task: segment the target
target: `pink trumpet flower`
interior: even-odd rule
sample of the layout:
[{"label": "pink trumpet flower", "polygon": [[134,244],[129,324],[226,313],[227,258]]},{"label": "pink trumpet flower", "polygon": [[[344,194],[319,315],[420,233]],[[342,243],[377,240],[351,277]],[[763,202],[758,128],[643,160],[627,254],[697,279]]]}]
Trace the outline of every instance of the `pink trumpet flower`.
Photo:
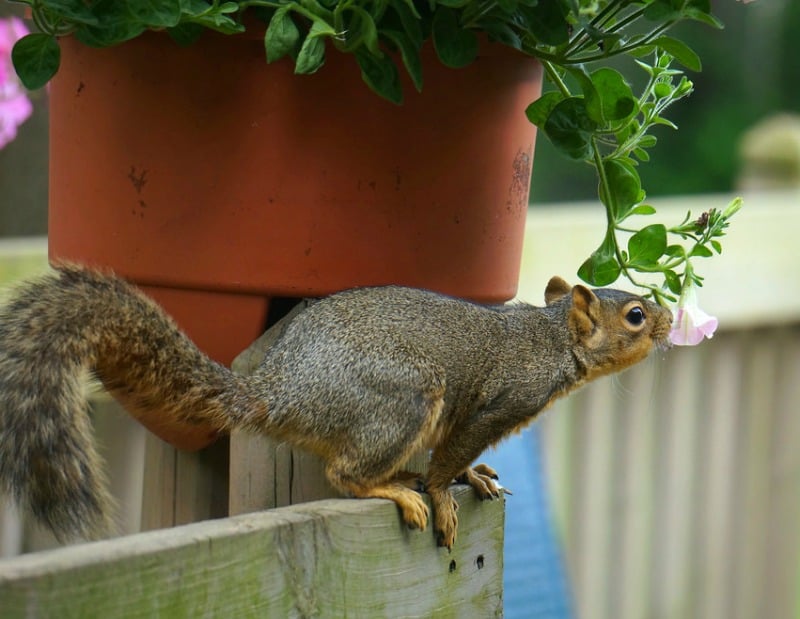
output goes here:
[{"label": "pink trumpet flower", "polygon": [[718,327],[718,319],[706,313],[699,307],[694,286],[690,284],[684,290],[677,306],[674,310],[674,322],[669,336],[672,344],[690,346],[699,344],[705,338],[711,338]]}]

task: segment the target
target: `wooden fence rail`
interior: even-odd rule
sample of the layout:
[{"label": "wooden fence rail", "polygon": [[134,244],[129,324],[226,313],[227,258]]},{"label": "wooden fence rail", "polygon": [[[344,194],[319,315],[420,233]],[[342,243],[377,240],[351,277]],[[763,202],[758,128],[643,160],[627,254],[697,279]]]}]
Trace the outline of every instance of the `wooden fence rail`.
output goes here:
[{"label": "wooden fence rail", "polygon": [[42,552],[0,561],[0,617],[11,619],[31,617],[61,619],[160,617],[180,618],[219,617],[247,618],[374,617],[502,617],[503,501],[479,502],[465,486],[456,492],[461,523],[459,538],[452,552],[436,547],[431,531],[410,531],[402,522],[395,506],[388,501],[332,499]]}]

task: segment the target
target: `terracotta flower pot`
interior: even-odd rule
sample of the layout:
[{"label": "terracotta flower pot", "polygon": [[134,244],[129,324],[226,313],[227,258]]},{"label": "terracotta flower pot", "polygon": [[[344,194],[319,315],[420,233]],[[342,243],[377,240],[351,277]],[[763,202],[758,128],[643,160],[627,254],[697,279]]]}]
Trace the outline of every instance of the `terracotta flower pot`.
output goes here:
[{"label": "terracotta flower pot", "polygon": [[[402,107],[383,101],[363,84],[354,58],[329,50],[326,65],[314,76],[295,76],[289,61],[266,65],[262,40],[254,37],[205,34],[198,43],[182,49],[163,34],[150,33],[113,49],[91,49],[67,38],[62,41],[62,65],[51,89],[50,258],[108,267],[145,287],[209,355],[226,364],[262,332],[269,298],[279,296],[318,296],[354,286],[398,283],[486,301],[502,301],[515,295],[536,129],[525,118],[524,107],[539,95],[542,74],[537,62],[498,45],[485,45],[477,62],[463,70],[444,69],[426,49],[423,94],[405,84],[406,102]],[[198,442],[169,436],[170,441],[190,448]]]}]

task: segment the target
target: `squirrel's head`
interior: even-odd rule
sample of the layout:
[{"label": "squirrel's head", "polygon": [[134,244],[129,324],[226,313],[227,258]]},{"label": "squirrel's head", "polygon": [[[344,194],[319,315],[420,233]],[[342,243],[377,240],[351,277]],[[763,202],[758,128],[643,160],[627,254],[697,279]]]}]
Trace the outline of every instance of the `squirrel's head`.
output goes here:
[{"label": "squirrel's head", "polygon": [[546,305],[564,304],[567,317],[567,324],[573,340],[575,354],[587,369],[587,380],[624,369],[644,359],[654,347],[665,348],[669,346],[669,334],[672,322],[672,312],[658,304],[628,292],[605,288],[592,290],[582,285],[571,286],[559,277],[552,277],[545,291]]}]

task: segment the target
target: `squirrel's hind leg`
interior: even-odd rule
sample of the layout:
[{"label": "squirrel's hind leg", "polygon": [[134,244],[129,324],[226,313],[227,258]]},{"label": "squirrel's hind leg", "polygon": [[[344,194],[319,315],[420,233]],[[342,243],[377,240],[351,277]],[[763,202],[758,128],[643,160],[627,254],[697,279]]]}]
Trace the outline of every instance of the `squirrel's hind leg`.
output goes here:
[{"label": "squirrel's hind leg", "polygon": [[404,520],[409,527],[424,530],[427,524],[429,511],[420,494],[406,485],[410,480],[405,471],[383,482],[371,483],[367,480],[357,481],[342,473],[333,466],[329,465],[326,472],[329,480],[334,486],[357,498],[381,498],[391,500],[397,504],[401,511]]}]

